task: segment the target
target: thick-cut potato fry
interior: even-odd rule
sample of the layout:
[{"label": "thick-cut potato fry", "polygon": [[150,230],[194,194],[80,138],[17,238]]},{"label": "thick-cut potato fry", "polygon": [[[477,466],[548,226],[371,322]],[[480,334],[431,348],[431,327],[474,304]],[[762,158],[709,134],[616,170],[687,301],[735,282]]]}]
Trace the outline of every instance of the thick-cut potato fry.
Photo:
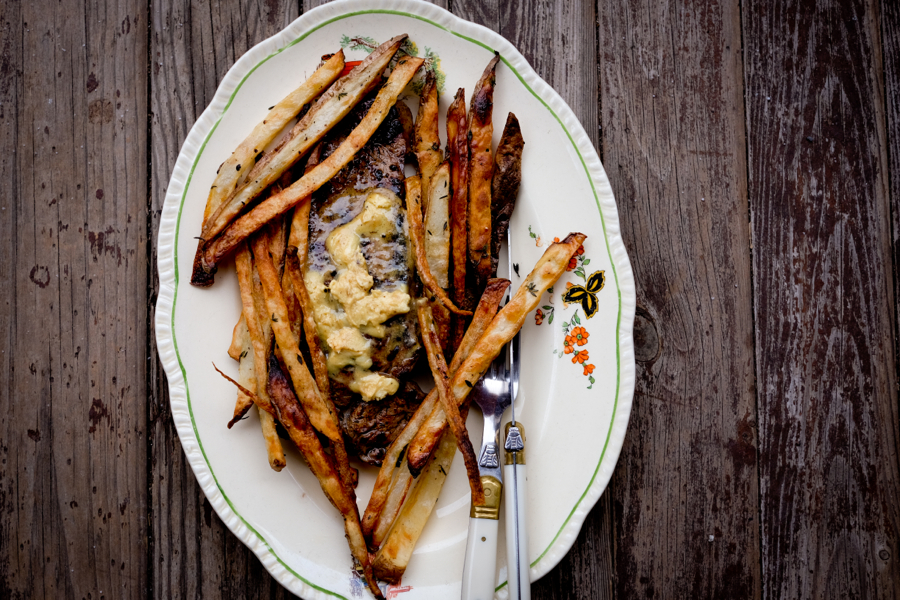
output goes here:
[{"label": "thick-cut potato fry", "polygon": [[269,110],[264,120],[257,124],[248,136],[221,165],[211,188],[204,214],[204,228],[211,215],[215,213],[236,188],[242,174],[250,170],[260,154],[301,111],[305,105],[317,97],[337,79],[344,67],[344,55],[342,49],[326,61],[308,79]]},{"label": "thick-cut potato fry", "polygon": [[[425,252],[429,267],[438,285],[446,290],[449,286],[450,252],[449,208],[450,188],[450,164],[445,161],[437,169],[433,175],[427,192],[424,197],[425,225]],[[435,324],[444,352],[449,348],[451,323],[450,311],[439,302],[431,302]]]},{"label": "thick-cut potato fry", "polygon": [[241,354],[243,349],[244,339],[243,333],[246,329],[243,313],[241,315],[233,330],[232,340],[228,350],[229,356],[235,360],[240,362]]},{"label": "thick-cut potato fry", "polygon": [[329,501],[338,509],[344,519],[345,531],[352,554],[362,567],[371,591],[378,598],[383,598],[373,576],[369,556],[361,530],[358,509],[352,489],[348,488],[338,473],[330,457],[326,454],[316,431],[301,408],[287,378],[274,358],[269,368],[268,392],[272,400],[274,412],[292,440],[307,462]]},{"label": "thick-cut potato fry", "polygon": [[250,251],[244,245],[237,254],[235,261],[243,309],[254,354],[254,368],[257,387],[257,397],[259,401],[261,427],[266,444],[269,463],[273,470],[280,471],[286,464],[281,444],[270,418],[265,417],[271,410],[271,402],[266,392],[267,370],[267,358],[269,347],[269,337],[260,325],[257,309],[257,302],[254,297],[254,271]]},{"label": "thick-cut potato fry", "polygon": [[460,412],[450,393],[448,369],[441,351],[430,308],[426,299],[419,298],[416,302],[417,315],[422,339],[434,380],[440,402],[464,460],[470,485],[473,505],[482,506],[485,502],[483,487],[481,481],[477,458]]},{"label": "thick-cut potato fry", "polygon": [[367,113],[360,123],[334,152],[293,185],[263,201],[249,212],[236,220],[216,238],[205,245],[203,255],[196,258],[191,283],[203,287],[211,285],[219,261],[234,250],[239,244],[266,223],[284,213],[306,198],[330,179],[354,157],[376,131],[403,90],[424,62],[421,58],[404,57],[400,59]]},{"label": "thick-cut potato fry", "polygon": [[458,444],[449,430],[444,435],[431,460],[418,478],[415,486],[397,518],[386,540],[377,553],[373,562],[374,573],[377,578],[393,583],[397,583],[405,571],[417,542],[435,505],[450,468]]},{"label": "thick-cut potato fry", "polygon": [[415,479],[404,461],[396,471],[391,486],[391,492],[387,498],[383,509],[375,522],[369,541],[370,550],[377,550],[386,538],[397,516],[401,511],[408,492],[414,483]]},{"label": "thick-cut potato fry", "polygon": [[[395,484],[398,480],[394,475],[399,464],[408,464],[405,460],[405,452],[409,443],[413,440],[420,428],[438,404],[437,390],[432,390],[426,397],[401,432],[387,450],[363,518],[363,531],[367,538],[371,538],[374,531],[383,520],[385,529],[389,529],[395,516],[386,509],[400,498],[400,503],[409,489]],[[510,282],[504,279],[494,279],[489,281],[476,310],[472,322],[451,362],[450,373],[454,373],[467,357],[496,314]]]},{"label": "thick-cut potato fry", "polygon": [[510,111],[495,156],[495,164],[491,187],[491,213],[492,223],[491,246],[492,273],[496,274],[501,244],[506,238],[510,220],[515,204],[521,180],[521,163],[524,141],[516,116]]},{"label": "thick-cut potato fry", "polygon": [[[450,248],[449,208],[450,188],[450,166],[449,162],[444,162],[437,169],[432,177],[425,211],[425,242],[424,246],[428,266],[438,285],[446,290],[449,286]],[[423,190],[426,190],[423,179]]]},{"label": "thick-cut potato fry", "polygon": [[[447,117],[447,157],[451,165],[451,195],[449,211],[450,216],[451,252],[451,274],[450,279],[453,300],[464,308],[468,308],[466,286],[468,186],[468,146],[466,137],[467,123],[464,88],[459,88],[448,110]],[[466,320],[455,316],[449,346],[453,353],[458,347],[466,330]]]},{"label": "thick-cut potato fry", "polygon": [[[429,192],[431,180],[443,158],[443,154],[440,147],[439,130],[439,107],[436,77],[432,70],[427,70],[425,82],[420,94],[420,102],[416,118],[413,148],[416,155],[422,181],[423,197],[423,205],[427,208],[430,201]],[[441,286],[447,287],[446,283]]]},{"label": "thick-cut potato fry", "polygon": [[201,236],[204,240],[211,240],[226,228],[244,208],[309,151],[326,133],[343,119],[378,79],[407,35],[400,35],[386,42],[374,51],[348,75],[340,79],[323,94],[292,130],[288,138],[273,152],[263,158],[249,173],[246,180],[219,208],[210,218],[203,228]]},{"label": "thick-cut potato fry", "polygon": [[268,240],[261,236],[253,240],[253,254],[262,285],[267,309],[266,316],[270,318],[273,331],[298,397],[310,421],[315,428],[336,444],[343,444],[343,438],[337,420],[337,415],[332,412],[322,397],[300,354],[298,343],[291,330],[286,307],[278,275],[269,252]]},{"label": "thick-cut potato fry", "polygon": [[446,293],[436,281],[430,271],[425,252],[424,229],[420,200],[421,196],[420,177],[414,176],[405,179],[409,239],[412,245],[419,277],[427,289],[435,296],[448,308],[456,314],[471,316],[471,311],[465,311],[455,306]]},{"label": "thick-cut potato fry", "polygon": [[491,238],[491,184],[493,168],[493,158],[491,154],[491,146],[493,133],[492,118],[493,97],[496,66],[500,58],[498,53],[489,63],[476,86],[471,99],[468,128],[469,154],[470,158],[468,183],[469,189],[468,220],[468,255],[474,278],[479,289],[491,274],[490,246]]},{"label": "thick-cut potato fry", "polygon": [[[242,386],[252,390],[256,390],[256,381],[253,360],[254,352],[246,322],[242,312],[242,317],[239,321],[236,330],[236,337],[239,341],[240,345],[238,357],[239,363],[239,381]],[[236,423],[244,418],[249,409],[254,403],[252,396],[239,391],[233,417],[228,424],[229,429]]]},{"label": "thick-cut potato fry", "polygon": [[[570,233],[563,241],[552,244],[545,252],[532,271],[525,279],[510,301],[497,315],[477,343],[471,354],[452,377],[451,388],[457,403],[462,405],[474,385],[478,381],[505,344],[511,340],[520,329],[528,313],[537,308],[541,296],[548,287],[554,284],[565,270],[567,264],[587,236],[580,233]],[[437,406],[410,444],[407,455],[411,470],[415,472],[423,467],[447,425],[443,409]]]}]

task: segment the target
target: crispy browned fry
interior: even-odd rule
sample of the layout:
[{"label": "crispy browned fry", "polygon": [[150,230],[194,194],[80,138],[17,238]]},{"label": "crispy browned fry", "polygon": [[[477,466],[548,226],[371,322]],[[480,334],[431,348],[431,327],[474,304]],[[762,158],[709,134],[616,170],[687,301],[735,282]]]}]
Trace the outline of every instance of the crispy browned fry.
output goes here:
[{"label": "crispy browned fry", "polygon": [[[540,297],[548,287],[554,284],[565,270],[567,263],[587,236],[580,233],[570,233],[563,241],[552,244],[545,252],[532,271],[525,279],[510,301],[497,315],[477,343],[471,354],[452,377],[451,388],[457,403],[462,404],[473,387],[505,344],[509,342],[520,329],[528,313],[538,306]],[[447,425],[443,410],[438,406],[423,425],[410,445],[407,455],[411,470],[415,472],[423,467]]]},{"label": "crispy browned fry", "polygon": [[472,503],[477,506],[483,506],[485,501],[476,455],[458,407],[451,396],[450,390],[448,369],[439,344],[432,317],[430,307],[425,299],[419,298],[416,302],[416,307],[421,336],[432,373],[440,402],[463,457],[466,468],[472,495]]},{"label": "crispy browned fry", "polygon": [[491,213],[492,223],[491,246],[492,273],[496,274],[501,244],[506,238],[510,220],[515,204],[521,180],[521,161],[524,143],[518,121],[514,114],[510,111],[495,156],[495,162],[491,188]]},{"label": "crispy browned fry", "polygon": [[372,574],[370,560],[360,526],[359,514],[352,489],[348,488],[338,473],[330,457],[324,450],[315,429],[300,406],[287,378],[284,374],[276,359],[269,366],[268,392],[272,400],[274,413],[310,467],[327,498],[339,511],[344,519],[345,531],[353,556],[362,566],[371,590],[378,598],[382,597]]},{"label": "crispy browned fry", "polygon": [[386,540],[377,553],[373,562],[374,573],[377,578],[393,583],[397,583],[405,571],[417,542],[435,505],[450,468],[456,449],[456,441],[449,430],[444,435],[432,458],[418,478],[415,486],[397,518]]},{"label": "crispy browned fry", "polygon": [[232,193],[237,186],[242,174],[250,170],[260,155],[293,118],[299,114],[304,106],[318,96],[337,79],[344,67],[344,55],[342,49],[326,61],[314,72],[312,76],[269,110],[263,121],[257,124],[249,135],[221,165],[211,188],[204,214],[204,227],[210,217]]},{"label": "crispy browned fry", "polygon": [[[449,225],[450,213],[449,207],[450,193],[450,164],[445,161],[436,170],[431,180],[431,186],[427,193],[428,199],[425,205],[425,253],[429,268],[439,286],[445,289],[449,287],[450,245],[450,229]],[[423,185],[423,191],[427,188]]]},{"label": "crispy browned fry", "polygon": [[414,176],[405,179],[408,224],[410,241],[412,245],[419,277],[428,290],[453,312],[460,315],[471,316],[473,312],[462,310],[455,305],[436,281],[430,270],[425,253],[424,230],[420,200],[421,196],[421,188],[419,176]]},{"label": "crispy browned fry", "polygon": [[491,154],[491,146],[493,133],[492,113],[496,66],[500,58],[496,53],[485,69],[472,95],[469,114],[468,133],[470,162],[469,167],[468,244],[468,256],[475,280],[479,287],[491,276],[490,246],[491,238],[491,184],[493,168],[493,158]]},{"label": "crispy browned fry", "polygon": [[[395,474],[399,464],[406,465],[404,453],[420,428],[438,404],[437,390],[432,390],[421,404],[402,431],[387,450],[363,518],[363,531],[367,538],[371,538],[376,529],[389,530],[397,513],[387,510],[387,506],[400,505],[408,490],[408,482],[405,487],[399,484],[399,479]],[[451,362],[450,369],[451,374],[461,365],[490,323],[496,313],[510,283],[504,279],[494,279],[489,281],[476,310],[471,324],[460,346]]]},{"label": "crispy browned fry", "polygon": [[191,283],[203,287],[211,285],[219,261],[234,250],[239,244],[266,223],[289,210],[328,181],[356,155],[378,128],[404,88],[424,62],[421,58],[404,57],[400,59],[367,113],[360,123],[334,152],[293,185],[263,201],[249,212],[236,220],[217,237],[205,244],[203,254],[195,259]]},{"label": "crispy browned fry", "polygon": [[370,537],[368,537],[370,550],[376,551],[381,545],[387,536],[397,516],[401,510],[409,490],[416,481],[411,473],[406,462],[402,461],[400,467],[396,469],[390,488],[391,492],[387,497],[384,507],[374,524]]},{"label": "crispy browned fry", "polygon": [[[296,253],[289,251],[286,266],[287,273],[291,279],[301,318],[303,322],[303,328],[314,371],[316,384],[325,403],[332,414],[338,414],[330,395],[330,384],[326,358],[320,346],[311,301],[300,271]],[[349,457],[344,443],[333,445],[338,467],[342,477],[351,488],[355,488],[358,481],[358,472],[349,465]]]},{"label": "crispy browned fry", "polygon": [[[240,342],[239,361],[239,381],[243,387],[254,390],[256,389],[256,382],[253,359],[254,353],[246,322],[242,312],[242,317],[238,324],[236,335]],[[236,423],[242,419],[254,404],[253,397],[239,391],[233,416],[228,425],[229,430]]]},{"label": "crispy browned fry", "polygon": [[[465,309],[467,299],[466,286],[468,184],[468,146],[466,137],[467,125],[464,88],[460,88],[448,110],[447,119],[447,157],[451,165],[451,194],[449,211],[450,215],[451,251],[451,282],[453,300]],[[466,319],[454,318],[449,348],[453,351],[458,347],[465,333]]]},{"label": "crispy browned fry", "polygon": [[286,465],[280,440],[275,432],[274,423],[270,415],[271,405],[265,386],[268,377],[267,370],[267,357],[269,348],[268,335],[261,326],[257,310],[257,302],[254,298],[254,271],[250,251],[244,245],[236,255],[235,261],[243,309],[253,350],[255,378],[256,379],[259,414],[270,466],[278,472]]},{"label": "crispy browned fry", "polygon": [[241,315],[233,330],[232,340],[228,350],[229,356],[239,362],[244,342],[243,332],[246,328],[246,324],[244,320],[243,312]]},{"label": "crispy browned fry", "polygon": [[310,421],[315,428],[336,444],[343,444],[343,438],[337,422],[337,415],[332,412],[322,397],[300,354],[298,343],[291,330],[286,307],[278,275],[269,252],[269,246],[266,239],[261,236],[253,240],[253,253],[263,289],[267,310],[265,314],[271,321],[272,329],[286,365],[296,393]]},{"label": "crispy browned fry", "polygon": [[[438,285],[446,290],[449,286],[450,250],[449,210],[450,194],[450,164],[445,161],[437,169],[433,175],[423,203],[425,212],[425,249],[428,265]],[[431,302],[436,327],[444,352],[448,349],[450,340],[451,318],[449,310],[438,302]]]},{"label": "crispy browned fry", "polygon": [[[425,82],[420,94],[420,101],[415,124],[414,147],[422,181],[423,197],[423,205],[427,208],[431,199],[429,195],[430,183],[434,173],[443,159],[443,154],[440,147],[439,130],[439,111],[438,92],[435,75],[432,70],[427,70]],[[441,287],[448,287],[445,283]]]},{"label": "crispy browned fry", "polygon": [[204,240],[210,240],[224,230],[246,205],[258,196],[309,151],[327,132],[344,118],[378,79],[407,35],[402,35],[391,39],[380,46],[346,76],[340,79],[323,94],[292,130],[286,140],[282,142],[277,150],[266,155],[249,173],[245,182],[233,192],[208,220],[203,228],[201,236]]},{"label": "crispy browned fry", "polygon": [[324,398],[330,394],[330,383],[326,357],[320,346],[312,304],[300,269],[299,260],[296,253],[289,253],[287,261],[287,272],[291,277],[295,294],[297,299],[304,324],[304,333],[310,350],[316,382]]}]

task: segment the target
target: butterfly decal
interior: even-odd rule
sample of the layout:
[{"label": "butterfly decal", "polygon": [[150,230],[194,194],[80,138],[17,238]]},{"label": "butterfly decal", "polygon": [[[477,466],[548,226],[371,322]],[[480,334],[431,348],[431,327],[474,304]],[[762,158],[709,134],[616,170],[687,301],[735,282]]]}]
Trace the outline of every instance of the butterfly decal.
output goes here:
[{"label": "butterfly decal", "polygon": [[586,285],[574,285],[567,290],[563,296],[564,303],[580,303],[584,310],[586,318],[591,318],[597,313],[599,306],[596,294],[605,286],[605,270],[596,271],[587,278]]}]

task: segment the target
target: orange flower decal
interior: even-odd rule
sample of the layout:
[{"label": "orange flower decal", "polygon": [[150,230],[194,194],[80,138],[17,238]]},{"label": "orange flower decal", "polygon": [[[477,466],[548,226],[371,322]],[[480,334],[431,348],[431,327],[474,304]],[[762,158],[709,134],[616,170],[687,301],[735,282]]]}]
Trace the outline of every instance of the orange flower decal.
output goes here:
[{"label": "orange flower decal", "polygon": [[572,331],[570,337],[574,338],[575,342],[580,346],[585,346],[588,342],[588,338],[590,334],[582,327],[575,327]]},{"label": "orange flower decal", "polygon": [[566,336],[564,340],[564,353],[567,354],[574,352],[574,346],[576,342],[575,338],[572,336]]},{"label": "orange flower decal", "polygon": [[584,370],[583,374],[584,376],[588,376],[592,374],[595,369],[595,365],[591,364],[586,364],[588,365],[584,365]]},{"label": "orange flower decal", "polygon": [[[578,257],[584,254],[584,250],[583,245],[580,245],[573,256],[570,259],[566,271],[572,271],[577,268],[578,264]],[[559,241],[557,237],[555,241]]]},{"label": "orange flower decal", "polygon": [[573,356],[572,361],[573,364],[583,364],[589,359],[588,351],[584,350],[575,352]]},{"label": "orange flower decal", "polygon": [[543,311],[539,308],[538,308],[535,313],[535,321],[536,325],[541,325],[543,321],[544,317],[544,315]]}]

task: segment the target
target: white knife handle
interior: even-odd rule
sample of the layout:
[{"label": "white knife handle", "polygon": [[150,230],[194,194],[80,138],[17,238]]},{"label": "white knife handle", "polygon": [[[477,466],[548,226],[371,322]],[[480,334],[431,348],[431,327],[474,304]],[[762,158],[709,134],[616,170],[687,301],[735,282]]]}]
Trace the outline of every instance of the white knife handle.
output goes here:
[{"label": "white knife handle", "polygon": [[502,485],[497,478],[482,474],[481,479],[485,494],[486,505],[481,507],[473,506],[470,513],[467,544],[463,574],[461,600],[493,600],[497,580],[496,571],[496,560],[498,543],[499,511],[502,494]]},{"label": "white knife handle", "polygon": [[470,518],[469,524],[465,563],[463,574],[462,600],[493,600],[496,583],[496,562],[499,520],[479,518]]},{"label": "white knife handle", "polygon": [[[504,468],[504,478],[507,484],[507,491],[505,495],[506,543],[508,572],[509,600],[530,600],[530,568],[527,552],[528,548],[527,535],[525,489],[526,477],[526,466],[522,464],[506,464]],[[517,557],[516,533],[519,537],[518,547],[520,550]],[[512,492],[515,485],[517,494]]]}]

